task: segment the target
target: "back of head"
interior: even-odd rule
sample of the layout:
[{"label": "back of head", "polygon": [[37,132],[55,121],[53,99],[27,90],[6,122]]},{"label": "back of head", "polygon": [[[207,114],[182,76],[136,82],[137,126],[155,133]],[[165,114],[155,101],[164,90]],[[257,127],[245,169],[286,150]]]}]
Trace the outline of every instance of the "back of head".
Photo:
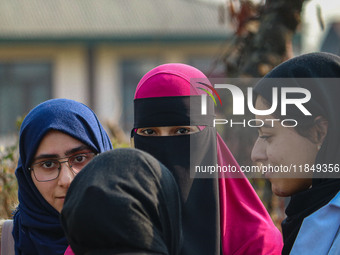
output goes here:
[{"label": "back of head", "polygon": [[100,250],[95,250],[87,252],[83,255],[164,255],[161,253],[148,252],[140,251],[136,251],[114,252],[113,254],[112,250],[108,249],[106,250],[98,249]]},{"label": "back of head", "polygon": [[315,52],[301,55],[288,60],[284,62],[276,67],[265,76],[265,78],[333,78],[338,78],[340,74],[339,73],[340,57],[336,55],[330,53],[320,52]]},{"label": "back of head", "polygon": [[112,254],[141,252],[147,254],[157,253],[162,254],[178,254],[180,248],[181,232],[180,202],[177,186],[171,173],[160,163],[150,155],[142,151],[131,149],[117,149],[99,155],[95,158],[76,176],[69,189],[61,216],[63,226],[72,249],[77,254],[88,254],[107,254],[99,252],[108,251]]}]

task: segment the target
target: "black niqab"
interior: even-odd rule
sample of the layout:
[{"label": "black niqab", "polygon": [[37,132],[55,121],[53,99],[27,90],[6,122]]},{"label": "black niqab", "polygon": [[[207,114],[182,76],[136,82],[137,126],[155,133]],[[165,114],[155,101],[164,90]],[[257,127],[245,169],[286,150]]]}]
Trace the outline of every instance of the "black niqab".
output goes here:
[{"label": "black niqab", "polygon": [[[212,175],[208,178],[196,178],[192,174],[192,166],[215,166],[217,162],[216,130],[211,125],[214,114],[213,102],[209,99],[208,104],[208,115],[201,115],[200,110],[200,96],[174,96],[172,97],[149,98],[135,99],[135,124],[132,133],[134,140],[135,147],[149,153],[155,157],[167,167],[174,176],[179,187],[182,205],[183,241],[182,255],[189,255],[193,254],[198,255],[215,255],[220,254],[220,232],[218,179]],[[148,127],[171,126],[180,126],[183,125],[201,125],[206,127],[201,131],[193,134],[173,136],[145,136],[139,135],[135,132],[135,128]]]}]

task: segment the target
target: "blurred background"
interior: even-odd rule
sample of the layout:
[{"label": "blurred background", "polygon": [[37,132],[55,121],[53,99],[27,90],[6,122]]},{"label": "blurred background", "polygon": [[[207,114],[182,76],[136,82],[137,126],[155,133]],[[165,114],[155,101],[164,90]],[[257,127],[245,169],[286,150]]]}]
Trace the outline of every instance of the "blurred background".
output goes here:
[{"label": "blurred background", "polygon": [[[116,147],[129,146],[129,133],[133,124],[133,103],[134,91],[138,82],[147,71],[160,64],[172,62],[185,63],[196,67],[212,78],[221,77],[261,77],[278,64],[294,56],[313,51],[325,51],[340,55],[340,2],[336,0],[163,0],[32,0],[28,1],[12,0],[1,0],[0,5],[0,218],[10,218],[16,203],[17,188],[14,173],[18,156],[17,148],[18,132],[22,118],[36,105],[50,98],[68,98],[83,102],[94,110],[110,135]],[[250,165],[250,152],[256,133],[242,128],[222,129],[223,136],[239,163],[243,165]],[[252,183],[278,227],[283,218],[286,201],[271,194],[270,184],[263,179],[250,179]],[[228,103],[225,110],[228,114]]]}]

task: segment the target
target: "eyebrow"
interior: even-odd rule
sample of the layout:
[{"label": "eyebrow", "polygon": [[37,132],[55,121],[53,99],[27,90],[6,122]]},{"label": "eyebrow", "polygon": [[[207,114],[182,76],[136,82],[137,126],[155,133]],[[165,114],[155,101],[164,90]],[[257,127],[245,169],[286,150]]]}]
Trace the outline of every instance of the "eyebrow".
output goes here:
[{"label": "eyebrow", "polygon": [[67,151],[66,151],[65,155],[67,156],[79,151],[86,150],[90,150],[92,151],[89,147],[85,145],[81,145],[81,146],[71,149]]},{"label": "eyebrow", "polygon": [[[90,150],[92,151],[89,147],[85,145],[81,145],[81,146],[71,149],[65,152],[65,156],[71,155],[72,154],[76,152],[78,152],[84,150]],[[57,154],[40,154],[40,155],[34,158],[32,162],[34,162],[41,159],[50,158],[59,158],[61,157]]]},{"label": "eyebrow", "polygon": [[265,124],[261,127],[264,128],[273,128],[272,125],[267,124],[263,123]]},{"label": "eyebrow", "polygon": [[257,129],[261,131],[263,127],[264,128],[273,128],[272,125],[266,124],[264,122],[264,125],[260,127],[256,127]]}]

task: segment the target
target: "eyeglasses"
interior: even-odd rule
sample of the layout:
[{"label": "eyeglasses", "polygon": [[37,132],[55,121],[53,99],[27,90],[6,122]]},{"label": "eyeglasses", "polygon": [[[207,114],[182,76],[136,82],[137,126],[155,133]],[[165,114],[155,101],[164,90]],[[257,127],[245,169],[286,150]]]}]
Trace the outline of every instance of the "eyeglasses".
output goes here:
[{"label": "eyeglasses", "polygon": [[[61,164],[67,162],[69,167],[74,174],[78,174],[86,164],[90,162],[97,154],[93,152],[86,153],[81,153],[67,157],[55,159],[51,159],[35,163],[27,170],[33,171],[35,178],[38,182],[44,182],[51,181],[58,178],[61,170]],[[58,161],[62,159],[68,159],[64,161]]]}]

